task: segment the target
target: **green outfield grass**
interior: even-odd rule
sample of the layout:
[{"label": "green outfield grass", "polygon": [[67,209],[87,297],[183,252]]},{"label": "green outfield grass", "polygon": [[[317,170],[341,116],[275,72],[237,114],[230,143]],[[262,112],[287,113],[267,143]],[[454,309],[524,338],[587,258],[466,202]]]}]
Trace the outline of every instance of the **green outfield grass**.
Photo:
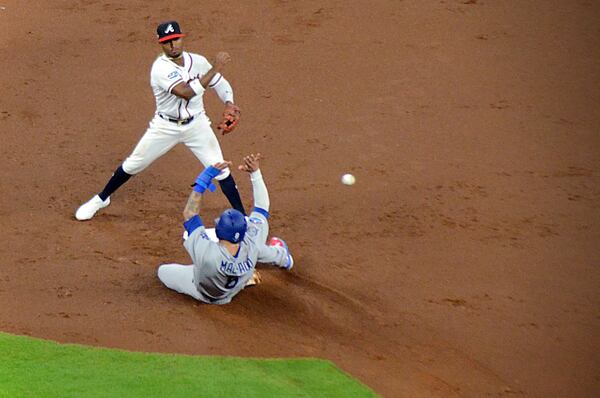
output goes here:
[{"label": "green outfield grass", "polygon": [[264,360],[240,358],[191,356],[132,352],[74,345],[64,345],[48,341],[0,333],[0,397],[58,397],[186,397],[357,397],[376,397],[372,391],[337,368],[329,361],[310,359],[295,359],[291,360],[275,359]]}]

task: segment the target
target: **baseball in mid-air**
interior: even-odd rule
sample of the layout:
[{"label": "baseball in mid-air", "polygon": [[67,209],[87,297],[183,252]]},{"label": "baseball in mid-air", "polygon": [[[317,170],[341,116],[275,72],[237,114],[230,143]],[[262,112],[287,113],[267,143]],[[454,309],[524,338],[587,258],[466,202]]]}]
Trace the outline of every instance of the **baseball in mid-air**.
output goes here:
[{"label": "baseball in mid-air", "polygon": [[345,185],[352,185],[356,182],[356,178],[351,174],[344,174],[341,179],[341,182]]}]

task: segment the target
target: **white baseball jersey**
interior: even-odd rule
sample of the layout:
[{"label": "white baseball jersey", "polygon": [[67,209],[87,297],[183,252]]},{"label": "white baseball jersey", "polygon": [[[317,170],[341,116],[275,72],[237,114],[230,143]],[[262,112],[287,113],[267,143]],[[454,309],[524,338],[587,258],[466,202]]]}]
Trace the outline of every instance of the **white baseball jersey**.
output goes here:
[{"label": "white baseball jersey", "polygon": [[[152,65],[150,82],[156,101],[156,112],[173,119],[185,119],[205,112],[202,95],[196,95],[189,101],[172,94],[171,91],[175,86],[183,82],[187,83],[195,79],[199,79],[207,73],[212,67],[206,58],[200,55],[184,52],[182,54],[183,66],[180,66],[171,60],[164,54],[158,57]],[[221,78],[221,74],[216,74],[210,82],[209,87],[216,85]]]},{"label": "white baseball jersey", "polygon": [[[196,95],[188,101],[171,93],[172,89],[179,83],[201,78],[213,67],[202,55],[182,52],[183,66],[179,66],[163,54],[154,61],[151,69],[150,82],[156,101],[156,112],[145,133],[132,152],[123,163],[123,170],[130,175],[138,174],[167,152],[178,143],[183,143],[189,148],[205,167],[224,161],[220,145],[210,125],[211,123],[205,111],[203,101],[203,95]],[[216,74],[210,82],[209,87],[213,88],[218,85],[226,84],[230,88],[229,84],[221,74]],[[215,179],[220,180],[227,178],[231,173],[228,168]],[[178,120],[187,120],[185,124],[179,124],[164,118]],[[227,94],[232,99],[233,94],[230,90]]]}]

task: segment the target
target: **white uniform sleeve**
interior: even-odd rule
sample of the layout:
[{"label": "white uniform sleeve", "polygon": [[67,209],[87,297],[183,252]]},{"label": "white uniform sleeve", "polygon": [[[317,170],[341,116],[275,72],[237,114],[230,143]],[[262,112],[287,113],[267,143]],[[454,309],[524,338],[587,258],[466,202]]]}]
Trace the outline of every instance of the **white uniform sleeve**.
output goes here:
[{"label": "white uniform sleeve", "polygon": [[254,202],[254,206],[263,209],[268,212],[270,205],[270,201],[267,189],[263,179],[260,169],[250,174],[253,190]]},{"label": "white uniform sleeve", "polygon": [[184,81],[183,77],[179,71],[175,66],[168,62],[159,58],[154,64],[151,71],[151,83],[170,93],[173,88],[178,84]]},{"label": "white uniform sleeve", "polygon": [[[234,102],[233,90],[229,82],[218,72],[211,80],[208,85],[208,88],[213,88],[220,99],[224,103],[228,101]],[[205,75],[212,67],[211,63],[204,57],[198,54],[194,54],[193,58],[194,66],[194,71],[201,77]]]},{"label": "white uniform sleeve", "polygon": [[201,77],[205,75],[211,68],[212,70],[212,65],[204,56],[197,54],[193,54],[192,57],[194,75],[197,74]]},{"label": "white uniform sleeve", "polygon": [[223,103],[226,103],[227,101],[234,102],[233,90],[230,84],[221,74],[216,74],[209,84],[209,87],[213,88],[216,93]]}]

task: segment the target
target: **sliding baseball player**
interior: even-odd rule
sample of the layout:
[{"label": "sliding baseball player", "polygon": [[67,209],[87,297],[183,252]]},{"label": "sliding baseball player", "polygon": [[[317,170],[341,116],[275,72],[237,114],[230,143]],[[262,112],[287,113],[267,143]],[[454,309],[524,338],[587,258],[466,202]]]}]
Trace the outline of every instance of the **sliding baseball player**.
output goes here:
[{"label": "sliding baseball player", "polygon": [[211,191],[215,188],[211,181],[222,173],[230,166],[231,162],[220,162],[208,167],[198,176],[183,213],[185,226],[188,236],[183,244],[192,259],[193,265],[167,264],[161,265],[158,270],[158,277],[165,286],[178,292],[189,295],[202,302],[212,304],[226,304],[245,287],[257,283],[256,267],[257,263],[271,264],[289,271],[293,266],[294,262],[287,245],[282,239],[273,237],[266,243],[269,232],[269,195],[259,167],[260,154],[252,154],[245,157],[240,169],[249,173],[253,188],[254,208],[249,218],[234,209],[225,210],[216,221],[215,229],[217,242],[211,240],[199,213],[202,196],[207,190]]}]

